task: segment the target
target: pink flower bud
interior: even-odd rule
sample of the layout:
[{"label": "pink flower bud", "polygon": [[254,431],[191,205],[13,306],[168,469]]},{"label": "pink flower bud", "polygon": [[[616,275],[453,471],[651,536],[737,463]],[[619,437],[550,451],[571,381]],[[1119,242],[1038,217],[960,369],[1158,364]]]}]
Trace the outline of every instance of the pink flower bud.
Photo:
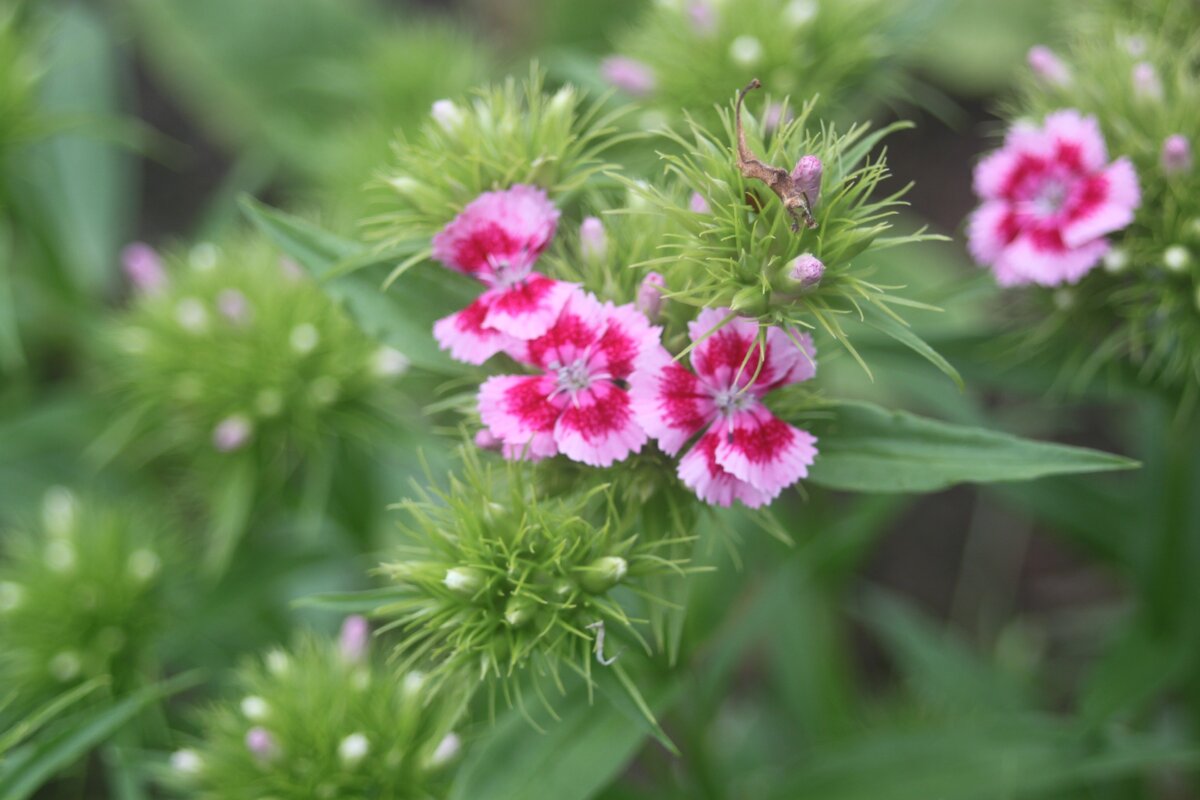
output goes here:
[{"label": "pink flower bud", "polygon": [[665,279],[659,273],[651,272],[646,275],[639,287],[635,301],[635,307],[651,320],[656,321],[660,314],[663,302],[663,290],[665,286]]},{"label": "pink flower bud", "polygon": [[809,204],[810,211],[815,209],[819,201],[823,171],[823,165],[820,159],[814,155],[805,155],[798,160],[791,174],[791,178],[795,187],[803,193]]},{"label": "pink flower bud", "polygon": [[306,275],[305,271],[295,260],[285,256],[279,259],[279,265],[284,277],[293,282],[297,282],[303,279]]},{"label": "pink flower bud", "polygon": [[1046,83],[1053,86],[1064,87],[1071,84],[1072,78],[1069,67],[1050,49],[1040,44],[1029,49],[1027,60],[1030,67],[1037,76]]},{"label": "pink flower bud", "polygon": [[272,734],[263,728],[255,726],[246,733],[245,741],[247,748],[259,761],[264,762],[274,760],[279,754],[279,748]]},{"label": "pink flower bud", "polygon": [[1140,62],[1133,67],[1132,74],[1132,79],[1135,95],[1140,99],[1152,101],[1161,101],[1164,95],[1162,83],[1154,66],[1147,62]]},{"label": "pink flower bud", "polygon": [[220,452],[231,452],[244,446],[249,440],[252,434],[252,423],[245,415],[235,414],[221,421],[214,430],[212,439],[214,448]]},{"label": "pink flower bud", "polygon": [[1177,175],[1190,172],[1193,167],[1193,159],[1190,142],[1187,137],[1180,134],[1176,134],[1168,137],[1163,143],[1160,158],[1161,168],[1166,175]]},{"label": "pink flower bud", "polygon": [[361,615],[352,615],[345,619],[341,628],[338,643],[338,650],[342,658],[348,663],[359,663],[363,661],[366,655],[370,636],[369,622]]},{"label": "pink flower bud", "polygon": [[124,273],[137,291],[146,294],[156,294],[166,286],[167,277],[158,254],[153,248],[143,242],[134,242],[122,249],[121,258]]},{"label": "pink flower bud", "polygon": [[717,22],[715,10],[708,0],[692,0],[687,9],[688,18],[693,30],[698,34],[704,36],[710,35],[715,31]]},{"label": "pink flower bud", "polygon": [[219,313],[229,321],[237,325],[242,325],[249,321],[251,314],[250,304],[244,294],[236,289],[227,289],[220,292],[217,298],[217,305]]},{"label": "pink flower bud", "polygon": [[711,213],[711,209],[706,199],[698,192],[693,192],[689,199],[689,208],[692,212],[700,214],[706,214]]},{"label": "pink flower bud", "polygon": [[622,56],[610,56],[601,62],[601,73],[604,80],[613,86],[635,97],[642,97],[650,94],[655,90],[657,83],[656,76],[651,68],[638,60]]},{"label": "pink flower bud", "polygon": [[798,284],[801,291],[810,291],[817,288],[825,272],[825,265],[811,253],[806,252],[795,258],[790,266],[789,277]]},{"label": "pink flower bud", "polygon": [[606,254],[607,246],[606,232],[602,222],[598,217],[590,216],[584,219],[580,226],[580,240],[582,255],[587,260],[593,262],[602,260]]},{"label": "pink flower bud", "polygon": [[768,104],[763,113],[763,118],[762,122],[764,131],[768,133],[774,132],[782,125],[792,120],[794,116],[790,109],[785,110],[784,104],[772,102]]},{"label": "pink flower bud", "polygon": [[502,440],[495,435],[488,428],[484,428],[475,433],[474,440],[476,446],[485,451],[500,451],[502,444]]}]

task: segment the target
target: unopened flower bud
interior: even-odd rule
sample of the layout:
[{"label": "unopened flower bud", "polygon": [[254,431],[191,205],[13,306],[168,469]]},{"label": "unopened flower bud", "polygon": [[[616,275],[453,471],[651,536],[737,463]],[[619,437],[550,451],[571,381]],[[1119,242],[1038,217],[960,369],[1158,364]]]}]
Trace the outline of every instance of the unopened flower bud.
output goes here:
[{"label": "unopened flower bud", "polygon": [[487,428],[483,428],[475,434],[474,439],[476,446],[483,450],[497,452],[501,450],[503,443],[501,439],[494,434]]},{"label": "unopened flower bud", "polygon": [[75,531],[78,519],[78,501],[73,491],[61,486],[54,486],[46,491],[42,503],[42,525],[47,535],[56,538],[69,538]]},{"label": "unopened flower bud", "polygon": [[375,375],[384,378],[397,378],[406,374],[410,366],[410,362],[407,356],[395,348],[384,346],[378,349],[374,355],[372,363],[372,370]]},{"label": "unopened flower bud", "polygon": [[124,273],[138,292],[145,294],[157,294],[167,285],[167,277],[157,250],[142,242],[134,242],[125,247],[121,253],[121,260]]},{"label": "unopened flower bud", "polygon": [[199,299],[192,297],[184,297],[176,304],[176,319],[181,328],[191,333],[201,333],[207,328],[208,320],[208,313],[204,305]]},{"label": "unopened flower bud", "polygon": [[273,761],[279,754],[279,748],[272,734],[263,728],[259,727],[253,727],[246,733],[245,742],[248,750],[261,762]]},{"label": "unopened flower bud", "polygon": [[584,589],[594,594],[604,593],[619,583],[628,572],[628,564],[626,560],[618,556],[606,556],[595,560],[582,572],[579,582]]},{"label": "unopened flower bud", "polygon": [[602,221],[594,216],[587,216],[580,225],[580,248],[584,259],[590,262],[597,262],[604,259],[607,249],[607,235]]},{"label": "unopened flower bud", "polygon": [[365,617],[358,615],[352,615],[345,619],[341,628],[338,643],[338,651],[342,658],[349,663],[358,663],[363,661],[366,655],[370,636],[369,624]]},{"label": "unopened flower bud", "polygon": [[194,750],[185,748],[177,751],[172,754],[170,758],[170,765],[173,770],[181,775],[190,776],[196,775],[203,769],[203,762],[199,754]]},{"label": "unopened flower bud", "polygon": [[293,328],[289,336],[289,342],[293,351],[300,355],[306,355],[312,352],[317,346],[320,340],[319,332],[311,323],[303,323]]},{"label": "unopened flower bud", "polygon": [[1157,71],[1153,65],[1147,62],[1139,62],[1132,69],[1132,79],[1135,96],[1145,101],[1161,101],[1164,95],[1162,83]]},{"label": "unopened flower bud", "polygon": [[405,674],[402,680],[401,686],[403,694],[407,697],[412,698],[416,697],[424,685],[426,677],[424,673],[414,670]]},{"label": "unopened flower bud", "polygon": [[689,201],[689,208],[693,213],[704,214],[711,213],[711,208],[705,197],[698,192],[692,192]]},{"label": "unopened flower bud", "polygon": [[652,93],[657,85],[657,79],[652,69],[641,61],[623,56],[610,56],[603,60],[600,67],[602,78],[611,85],[635,97],[643,97]]},{"label": "unopened flower bud", "polygon": [[65,683],[77,678],[82,669],[82,662],[78,654],[73,651],[62,651],[55,655],[49,663],[49,673],[60,682]]},{"label": "unopened flower bud", "polygon": [[823,277],[826,268],[823,262],[811,253],[807,252],[796,257],[792,262],[789,269],[789,276],[797,285],[801,292],[808,292],[816,289]]},{"label": "unopened flower bud", "polygon": [[1065,87],[1071,84],[1072,80],[1071,72],[1067,65],[1050,49],[1040,44],[1030,49],[1027,56],[1027,62],[1035,74],[1044,82],[1052,86]]},{"label": "unopened flower bud", "polygon": [[471,596],[483,586],[485,577],[480,570],[467,567],[462,568],[456,567],[447,570],[443,583],[450,590]]},{"label": "unopened flower bud", "polygon": [[461,750],[461,739],[453,732],[446,735],[439,743],[432,754],[429,760],[429,768],[437,768],[446,765],[455,759]]},{"label": "unopened flower bud", "polygon": [[765,52],[761,41],[756,37],[749,35],[740,35],[732,41],[729,48],[729,58],[737,65],[746,68],[757,66],[762,60]]},{"label": "unopened flower bud", "polygon": [[1108,272],[1114,274],[1120,273],[1128,267],[1130,259],[1127,251],[1121,248],[1114,247],[1107,252],[1103,257],[1102,261],[1104,269]]},{"label": "unopened flower bud", "polygon": [[814,155],[805,155],[798,160],[791,174],[792,185],[803,194],[808,203],[810,211],[815,210],[819,202],[823,172],[823,164],[820,158]]},{"label": "unopened flower bud", "polygon": [[552,116],[563,116],[569,113],[575,105],[576,101],[576,91],[569,85],[565,85],[558,90],[552,97],[548,105],[548,114]]},{"label": "unopened flower bud", "polygon": [[291,660],[287,653],[279,649],[273,649],[267,653],[264,660],[267,670],[274,676],[281,677],[287,674],[291,668]]},{"label": "unopened flower bud", "polygon": [[1175,134],[1166,138],[1163,143],[1160,156],[1160,164],[1164,173],[1172,176],[1190,172],[1193,167],[1193,158],[1190,140],[1182,134]]},{"label": "unopened flower bud", "polygon": [[76,555],[75,550],[70,541],[63,539],[56,539],[48,542],[44,551],[45,562],[48,568],[55,572],[62,573],[72,572],[76,564]]},{"label": "unopened flower bud", "polygon": [[225,453],[235,451],[247,444],[251,437],[253,430],[252,423],[245,415],[235,414],[224,419],[216,427],[213,432],[212,440],[214,448],[219,452]]},{"label": "unopened flower bud", "polygon": [[1163,256],[1163,263],[1166,268],[1173,272],[1182,272],[1188,269],[1192,261],[1191,255],[1188,249],[1181,245],[1173,245],[1165,249]]},{"label": "unopened flower bud", "polygon": [[127,572],[136,582],[144,584],[152,580],[159,572],[161,568],[161,559],[153,550],[146,548],[140,548],[131,553],[127,561]]},{"label": "unopened flower bud", "polygon": [[520,597],[511,597],[506,604],[504,615],[505,622],[511,627],[516,628],[525,624],[532,619],[535,609],[533,601]]},{"label": "unopened flower bud", "polygon": [[762,124],[764,132],[769,133],[773,132],[794,117],[790,109],[787,109],[782,103],[772,102],[768,104],[763,113]]},{"label": "unopened flower bud", "polygon": [[239,326],[249,322],[251,315],[251,308],[249,302],[243,293],[239,290],[230,288],[220,292],[217,297],[217,307],[220,314],[228,321]]},{"label": "unopened flower bud", "polygon": [[188,261],[190,266],[195,270],[199,272],[206,272],[212,270],[217,264],[219,257],[219,252],[216,246],[209,242],[202,242],[195,245],[189,252]]},{"label": "unopened flower bud", "polygon": [[666,285],[663,276],[655,272],[649,272],[641,283],[638,289],[635,300],[635,307],[652,321],[656,321],[660,315],[663,303],[663,291]]},{"label": "unopened flower bud", "polygon": [[693,0],[687,6],[687,15],[693,31],[699,35],[704,36],[712,35],[716,28],[716,11],[708,0]]},{"label": "unopened flower bud", "polygon": [[783,8],[783,19],[785,24],[791,28],[798,29],[809,23],[817,14],[819,10],[817,0],[792,0]]},{"label": "unopened flower bud", "polygon": [[279,268],[284,277],[290,282],[295,283],[300,281],[305,278],[307,274],[304,268],[298,262],[291,258],[286,256],[281,256],[278,261]]},{"label": "unopened flower bud", "polygon": [[18,608],[21,604],[25,593],[22,586],[10,581],[0,581],[0,613],[4,613],[12,611]]},{"label": "unopened flower bud", "polygon": [[408,195],[419,188],[420,184],[414,179],[408,176],[394,176],[386,181],[390,186],[401,195]]},{"label": "unopened flower bud", "polygon": [[248,719],[252,721],[260,721],[266,718],[269,712],[269,706],[263,698],[255,695],[244,697],[240,704],[240,708],[243,715]]},{"label": "unopened flower bud", "polygon": [[369,740],[363,733],[353,733],[342,740],[338,747],[338,753],[339,759],[344,766],[351,767],[355,766],[362,761],[368,753],[370,748]]},{"label": "unopened flower bud", "polygon": [[449,99],[440,99],[433,103],[431,109],[431,115],[435,122],[447,133],[452,133],[460,127],[465,117],[464,113],[458,105]]}]

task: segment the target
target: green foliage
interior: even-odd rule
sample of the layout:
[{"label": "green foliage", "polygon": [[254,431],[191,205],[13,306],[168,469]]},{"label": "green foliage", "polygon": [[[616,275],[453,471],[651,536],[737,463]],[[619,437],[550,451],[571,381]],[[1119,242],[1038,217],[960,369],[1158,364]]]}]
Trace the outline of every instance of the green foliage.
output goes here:
[{"label": "green foliage", "polygon": [[115,694],[124,694],[146,682],[156,669],[156,642],[167,623],[179,587],[177,543],[164,535],[163,524],[141,511],[82,498],[60,487],[46,493],[41,523],[26,532],[14,531],[6,536],[5,558],[0,563],[0,636],[6,644],[0,654],[0,673],[8,686],[17,688],[23,706],[44,702],[68,688],[102,678]]},{"label": "green foliage", "polygon": [[172,782],[189,791],[189,796],[227,800],[273,797],[283,800],[309,800],[313,798],[371,797],[422,800],[446,796],[447,767],[456,757],[461,744],[453,729],[461,710],[462,696],[452,691],[431,695],[418,672],[399,675],[376,656],[351,654],[324,638],[305,637],[289,652],[275,650],[239,669],[235,682],[240,696],[215,703],[200,714],[201,738],[193,747],[175,754]]}]

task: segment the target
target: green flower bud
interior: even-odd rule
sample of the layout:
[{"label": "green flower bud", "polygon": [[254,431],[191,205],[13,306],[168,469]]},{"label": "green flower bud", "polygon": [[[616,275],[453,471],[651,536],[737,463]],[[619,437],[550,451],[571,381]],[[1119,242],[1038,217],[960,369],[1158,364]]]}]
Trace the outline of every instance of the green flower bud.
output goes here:
[{"label": "green flower bud", "polygon": [[618,556],[605,556],[594,561],[583,570],[580,579],[580,583],[585,590],[594,594],[603,594],[620,582],[628,572],[628,564],[626,560]]}]

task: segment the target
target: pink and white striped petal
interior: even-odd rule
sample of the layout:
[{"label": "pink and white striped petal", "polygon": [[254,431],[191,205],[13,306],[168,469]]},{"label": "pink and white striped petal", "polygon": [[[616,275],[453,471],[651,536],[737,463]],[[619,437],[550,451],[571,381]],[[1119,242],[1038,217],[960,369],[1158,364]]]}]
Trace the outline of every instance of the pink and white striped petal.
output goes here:
[{"label": "pink and white striped petal", "polygon": [[716,460],[726,471],[760,491],[769,499],[773,499],[786,487],[805,477],[817,454],[815,437],[780,420],[762,406],[756,406],[734,415],[728,424],[725,435],[721,437],[715,451]]},{"label": "pink and white striped petal", "polygon": [[679,463],[677,473],[680,480],[702,500],[710,504],[729,508],[736,499],[751,508],[758,508],[770,502],[771,498],[765,493],[730,473],[717,461],[716,452],[720,444],[723,425],[718,425],[703,436],[689,452],[682,457]]},{"label": "pink and white striped petal", "polygon": [[484,279],[493,275],[499,263],[516,270],[526,269],[534,263],[553,237],[560,213],[541,188],[525,185],[516,185],[506,190],[485,192],[470,202],[456,218],[432,238],[432,257],[449,268]]},{"label": "pink and white striped petal", "polygon": [[605,328],[589,361],[593,371],[605,373],[615,380],[625,380],[632,374],[642,354],[660,347],[662,328],[652,325],[643,313],[631,304],[616,306],[608,302],[604,308]]},{"label": "pink and white striped petal", "polygon": [[668,455],[675,455],[685,443],[717,418],[717,410],[710,393],[695,375],[670,357],[665,349],[660,347],[644,355],[630,379],[629,393],[636,419],[649,436],[657,440],[661,450]]},{"label": "pink and white striped petal", "polygon": [[1131,162],[1125,158],[1120,158],[1100,173],[1083,180],[1066,207],[1068,221],[1062,230],[1063,241],[1069,247],[1078,247],[1092,240],[1123,228],[1133,221],[1136,209],[1140,203],[1140,191],[1136,172]]},{"label": "pink and white striped petal", "polygon": [[435,322],[433,330],[434,336],[441,349],[449,351],[452,358],[461,362],[478,365],[483,363],[496,354],[505,350],[513,344],[513,338],[485,325],[488,309],[486,302],[481,297],[462,310]]},{"label": "pink and white striped petal", "polygon": [[1014,213],[1008,204],[998,201],[986,201],[972,213],[967,225],[968,248],[973,258],[980,264],[991,265],[999,258],[1004,249],[1018,233],[1019,229]]},{"label": "pink and white striped petal", "polygon": [[568,284],[572,289],[551,327],[541,335],[514,349],[511,353],[517,360],[544,369],[551,369],[561,365],[572,363],[584,356],[603,335],[605,323],[604,306],[594,296]]},{"label": "pink and white striped petal", "polygon": [[575,461],[598,467],[607,467],[640,450],[647,440],[647,434],[635,420],[628,393],[609,381],[598,381],[587,389],[577,392],[562,410],[555,427],[554,435],[560,452]]},{"label": "pink and white striped petal", "polygon": [[[710,387],[717,390],[743,388],[753,383],[753,391],[759,396],[788,380],[798,358],[804,356],[789,341],[787,347],[772,347],[769,333],[765,342],[759,342],[759,326],[756,320],[743,317],[735,317],[727,322],[731,313],[728,308],[705,308],[689,324],[689,334],[693,342],[698,342],[691,353],[691,364],[696,373]],[[777,344],[780,337],[787,343],[787,336],[780,330],[774,340]]]},{"label": "pink and white striped petal", "polygon": [[1020,234],[1002,253],[992,267],[998,283],[1003,286],[1034,284],[1045,286],[1054,286],[1064,283],[1074,283],[1098,264],[1110,247],[1106,239],[1097,239],[1074,249],[1067,248],[1056,236],[1056,232],[1034,231]]},{"label": "pink and white striped petal", "polygon": [[491,433],[503,443],[503,450],[506,456],[521,455],[527,448],[529,456],[544,457],[558,453],[554,438],[554,428],[562,407],[553,397],[556,386],[555,378],[547,375],[527,376],[491,376],[480,387],[478,404],[481,420]]},{"label": "pink and white striped petal", "polygon": [[506,288],[490,288],[480,298],[489,308],[483,324],[519,340],[530,340],[543,335],[555,322],[567,301],[577,289],[576,285],[555,281],[537,273],[530,273],[526,278]]}]

